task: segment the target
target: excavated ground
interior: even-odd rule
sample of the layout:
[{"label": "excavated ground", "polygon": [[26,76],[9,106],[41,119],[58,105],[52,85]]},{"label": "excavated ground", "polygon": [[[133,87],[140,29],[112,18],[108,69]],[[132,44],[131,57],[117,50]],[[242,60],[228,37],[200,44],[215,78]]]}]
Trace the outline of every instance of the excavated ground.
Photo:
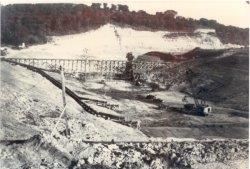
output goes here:
[{"label": "excavated ground", "polygon": [[[199,85],[203,85],[208,88],[213,88],[222,82],[224,85],[210,93],[210,103],[213,108],[213,113],[206,117],[197,116],[174,111],[170,109],[159,109],[159,104],[150,100],[144,99],[148,95],[152,95],[159,99],[163,100],[163,104],[171,106],[176,105],[183,105],[182,98],[186,95],[178,91],[184,91],[188,89],[188,87],[185,83],[174,87],[168,91],[164,90],[156,92],[152,92],[150,86],[143,86],[137,87],[128,82],[113,80],[106,80],[104,84],[102,79],[94,79],[78,80],[74,77],[70,76],[66,77],[67,86],[81,96],[89,98],[93,98],[106,101],[109,103],[120,105],[118,109],[113,111],[106,109],[101,109],[107,112],[113,113],[115,112],[125,116],[129,120],[141,120],[142,131],[149,136],[156,137],[173,137],[186,138],[184,137],[201,139],[208,138],[248,138],[248,111],[246,108],[247,102],[248,88],[246,84],[248,84],[248,72],[245,60],[240,62],[238,56],[246,59],[245,54],[240,56],[236,54],[224,58],[215,58],[207,64],[203,64],[204,70],[200,73],[199,78],[206,72],[207,79],[201,79],[201,83]],[[228,75],[223,67],[225,64],[224,62],[232,59],[237,61],[233,62],[236,64],[231,65],[232,70]],[[48,73],[59,81],[61,77],[56,73]],[[245,72],[236,72],[240,66],[237,64],[243,64],[241,68]],[[236,83],[237,79],[241,86],[242,87],[237,87]],[[95,102],[87,101],[90,104],[94,106]],[[220,68],[215,67],[220,63],[222,63]],[[187,100],[192,103],[192,97]],[[198,68],[194,66],[196,73]],[[224,99],[216,99],[217,96]],[[217,72],[217,76],[215,77],[215,72]],[[229,79],[233,80],[229,83]],[[211,83],[205,83],[207,81]],[[198,83],[196,88],[198,88]]]},{"label": "excavated ground", "polygon": [[[158,105],[142,98],[137,95],[153,95],[167,104],[181,104],[184,94],[175,90],[155,92],[150,91],[150,86],[135,87],[131,84],[123,81],[105,81],[104,85],[101,80],[88,81],[83,82],[71,77],[66,77],[68,87],[82,96],[106,101],[110,103],[119,105],[119,109],[115,110],[105,108],[101,109],[111,113],[115,112],[123,115],[128,119],[141,120],[142,132],[135,129],[93,116],[83,111],[72,99],[67,97],[68,104],[69,124],[72,133],[69,140],[63,133],[64,129],[63,121],[58,127],[52,138],[51,133],[62,109],[61,96],[61,91],[35,73],[20,67],[1,62],[1,113],[1,121],[0,162],[1,168],[119,168],[148,168],[152,169],[169,168],[241,168],[247,168],[248,160],[248,138],[248,123],[248,111],[246,107],[246,83],[248,83],[246,60],[245,53],[217,59],[221,61],[223,68],[216,61],[204,65],[204,71],[213,74],[217,73],[218,77],[232,80],[232,82],[212,94],[210,101],[214,108],[213,115],[206,117],[202,117],[171,111],[167,109],[158,109]],[[235,66],[235,58],[244,58],[236,67],[225,68],[225,63],[229,66],[228,62]],[[163,142],[148,142],[149,140],[157,141],[156,137],[151,139],[146,136],[169,138],[167,139],[157,139]],[[217,101],[213,99],[219,94],[227,99]],[[103,140],[107,143],[91,143],[91,140]],[[137,143],[123,143],[115,141],[129,141],[141,141]],[[94,102],[85,101],[90,105],[99,107]],[[53,77],[61,79],[56,73],[50,73]],[[241,88],[236,87],[236,82],[240,82]],[[227,69],[231,69],[230,74],[225,73]],[[180,137],[171,141],[170,137]],[[197,138],[195,139],[183,139],[185,138]],[[198,68],[194,71],[202,70]],[[212,78],[208,80],[216,81]]]}]

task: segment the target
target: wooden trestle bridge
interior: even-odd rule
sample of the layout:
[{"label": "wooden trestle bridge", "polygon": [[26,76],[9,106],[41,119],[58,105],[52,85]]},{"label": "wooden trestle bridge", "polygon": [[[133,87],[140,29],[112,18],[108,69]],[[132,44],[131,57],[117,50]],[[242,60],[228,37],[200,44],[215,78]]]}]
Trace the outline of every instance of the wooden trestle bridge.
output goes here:
[{"label": "wooden trestle bridge", "polygon": [[[89,73],[94,73],[104,75],[108,74],[110,75],[114,74],[118,74],[124,71],[126,66],[126,61],[122,60],[94,60],[72,59],[47,59],[27,58],[4,58],[7,60],[15,63],[19,63],[31,66],[45,70],[55,71],[59,70],[60,65],[63,68],[66,73],[75,73],[75,72],[88,74]],[[161,66],[165,66],[169,67],[173,66],[173,63],[167,62],[152,62],[134,61],[133,64],[133,71],[136,73],[146,73],[153,69],[158,67]]]}]

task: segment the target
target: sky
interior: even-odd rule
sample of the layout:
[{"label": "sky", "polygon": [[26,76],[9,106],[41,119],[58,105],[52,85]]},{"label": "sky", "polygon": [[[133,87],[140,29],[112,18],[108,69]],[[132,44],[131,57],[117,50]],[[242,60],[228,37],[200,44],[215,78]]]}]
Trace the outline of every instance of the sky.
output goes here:
[{"label": "sky", "polygon": [[114,4],[124,4],[128,5],[130,10],[136,10],[134,11],[143,10],[151,14],[155,14],[156,11],[163,12],[167,10],[173,10],[177,11],[180,16],[188,17],[196,19],[204,18],[217,20],[220,23],[227,25],[231,25],[240,27],[245,28],[249,28],[250,22],[250,4],[246,2],[248,0],[105,0],[107,1],[99,0],[0,0],[2,5],[18,3],[81,3],[89,5],[93,2],[98,2],[102,3],[105,2],[109,4],[113,3]]}]

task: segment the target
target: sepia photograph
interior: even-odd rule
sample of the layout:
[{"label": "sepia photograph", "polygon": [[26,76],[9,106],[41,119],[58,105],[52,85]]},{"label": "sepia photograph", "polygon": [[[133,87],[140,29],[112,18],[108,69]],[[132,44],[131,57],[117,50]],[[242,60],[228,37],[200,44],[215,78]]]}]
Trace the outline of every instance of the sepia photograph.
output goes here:
[{"label": "sepia photograph", "polygon": [[0,169],[249,169],[249,48],[250,2],[245,0],[98,0],[1,0],[0,11],[1,38],[0,73]]}]

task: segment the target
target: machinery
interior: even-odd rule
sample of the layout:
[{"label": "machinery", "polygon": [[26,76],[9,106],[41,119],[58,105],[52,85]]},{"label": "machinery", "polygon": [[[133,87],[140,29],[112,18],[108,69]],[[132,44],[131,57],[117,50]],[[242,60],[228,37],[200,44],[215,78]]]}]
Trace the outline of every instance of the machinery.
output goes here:
[{"label": "machinery", "polygon": [[[187,81],[188,81],[190,85],[191,93],[189,94],[194,100],[194,104],[188,103],[186,98],[188,97],[186,95],[183,99],[183,102],[186,102],[186,104],[184,104],[184,106],[182,110],[183,111],[186,113],[191,114],[202,116],[206,116],[212,113],[212,107],[208,105],[204,99],[204,96],[207,92],[205,88],[201,88],[197,91],[194,90],[193,83],[193,77],[195,76],[194,72],[190,69],[186,71],[186,75]],[[200,97],[202,93],[203,97],[203,98]],[[198,98],[199,97],[199,100]]]},{"label": "machinery", "polygon": [[184,110],[182,110],[189,114],[192,114],[201,116],[205,116],[209,115],[212,111],[212,107],[206,104],[200,103],[199,104],[195,103],[196,104],[185,104],[184,106]]}]

